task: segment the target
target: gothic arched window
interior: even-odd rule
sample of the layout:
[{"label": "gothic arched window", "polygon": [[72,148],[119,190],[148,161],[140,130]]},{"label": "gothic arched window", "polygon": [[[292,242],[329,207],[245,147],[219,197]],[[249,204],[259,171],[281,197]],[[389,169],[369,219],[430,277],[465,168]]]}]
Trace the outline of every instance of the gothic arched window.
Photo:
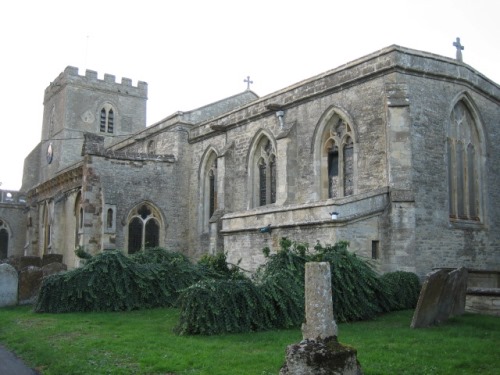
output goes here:
[{"label": "gothic arched window", "polygon": [[273,145],[267,136],[262,136],[258,141],[255,148],[253,151],[250,162],[250,171],[252,195],[252,205],[255,207],[276,203],[276,181],[277,173],[276,152]]},{"label": "gothic arched window", "polygon": [[115,118],[114,112],[112,106],[109,104],[105,104],[102,108],[100,112],[100,132],[106,132],[111,134],[114,132]]},{"label": "gothic arched window", "polygon": [[128,229],[128,253],[132,254],[147,248],[151,248],[160,246],[160,224],[161,222],[159,213],[151,205],[144,203],[134,209],[129,216]]},{"label": "gothic arched window", "polygon": [[320,143],[315,147],[320,147],[319,159],[320,189],[320,193],[321,199],[335,198],[353,195],[355,191],[355,182],[354,135],[351,126],[344,119],[334,112],[324,123],[322,128],[320,128],[321,134]]},{"label": "gothic arched window", "polygon": [[446,146],[448,174],[449,210],[450,219],[480,221],[481,214],[480,210],[481,204],[480,183],[481,185],[481,167],[480,163],[481,147],[481,143],[477,126],[471,112],[463,100],[457,103],[453,109],[451,114],[450,123],[447,134],[447,142]]}]

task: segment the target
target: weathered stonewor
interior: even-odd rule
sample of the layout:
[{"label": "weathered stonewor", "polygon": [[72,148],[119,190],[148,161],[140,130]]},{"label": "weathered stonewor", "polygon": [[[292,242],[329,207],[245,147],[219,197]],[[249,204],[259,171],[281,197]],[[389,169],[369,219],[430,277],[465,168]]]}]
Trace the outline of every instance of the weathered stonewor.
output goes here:
[{"label": "weathered stonewor", "polygon": [[303,340],[299,343],[288,346],[286,352],[286,361],[280,371],[280,375],[314,375],[318,374],[327,375],[361,375],[362,371],[356,356],[357,352],[354,348],[339,343],[337,339],[337,327],[333,317],[333,310],[330,265],[325,262],[311,262],[306,264],[305,287],[306,320],[302,327]]},{"label": "weathered stonewor", "polygon": [[62,272],[68,271],[67,270],[67,265],[66,265],[62,263],[61,263],[56,262],[45,265],[42,267],[43,277],[45,277]]},{"label": "weathered stonewor", "polygon": [[0,264],[0,307],[15,305],[17,304],[18,288],[18,274],[15,268],[9,264],[3,263],[5,264]]},{"label": "weathered stonewor", "polygon": [[411,324],[411,328],[421,328],[446,321],[449,317],[463,314],[465,306],[465,302],[467,286],[467,271],[464,267],[450,272],[443,269],[431,272],[427,275],[421,290]]},{"label": "weathered stonewor", "polygon": [[54,263],[62,263],[63,259],[63,255],[61,254],[44,254],[42,258],[42,267],[49,264]]},{"label": "weathered stonewor", "polygon": [[34,303],[38,295],[41,283],[43,277],[43,273],[42,268],[33,266],[30,266],[23,268],[19,274],[19,304],[29,304]]}]

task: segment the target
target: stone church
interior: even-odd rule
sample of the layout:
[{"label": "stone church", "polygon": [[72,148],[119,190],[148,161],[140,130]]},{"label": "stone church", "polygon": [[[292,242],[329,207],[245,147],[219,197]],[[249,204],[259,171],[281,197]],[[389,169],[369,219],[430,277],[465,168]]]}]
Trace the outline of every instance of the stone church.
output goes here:
[{"label": "stone church", "polygon": [[146,128],[147,83],[139,81],[135,87],[127,77],[118,82],[112,74],[98,80],[97,72],[89,70],[80,76],[77,68],[68,67],[45,89],[43,125],[40,142],[26,158],[20,199],[12,204],[0,203],[0,242],[5,256],[61,253],[69,269],[80,265],[74,249],[80,247],[93,254],[110,249],[119,249],[130,255],[152,245],[182,252],[195,259],[206,253],[226,252],[229,261],[251,271],[265,261],[261,251],[265,246],[276,252],[282,236],[311,245],[348,240],[352,251],[372,261],[380,271],[407,270],[423,276],[433,268],[465,266],[477,269],[500,270],[500,86],[457,58],[453,59],[394,45],[261,98],[250,90],[191,111],[174,113]]}]

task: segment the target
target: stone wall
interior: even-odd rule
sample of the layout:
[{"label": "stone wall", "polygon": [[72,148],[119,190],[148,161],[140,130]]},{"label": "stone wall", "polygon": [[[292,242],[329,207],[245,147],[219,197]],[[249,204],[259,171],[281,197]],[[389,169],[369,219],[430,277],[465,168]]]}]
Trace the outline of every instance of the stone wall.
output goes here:
[{"label": "stone wall", "polygon": [[[27,221],[24,209],[25,209],[25,195],[15,191],[0,190],[0,229],[3,233],[0,254],[0,261],[6,254],[5,258],[10,257],[18,257],[24,255],[24,249],[26,241],[26,233]],[[5,235],[7,235],[7,243],[3,242],[5,241]],[[4,248],[6,245],[7,249]]]}]

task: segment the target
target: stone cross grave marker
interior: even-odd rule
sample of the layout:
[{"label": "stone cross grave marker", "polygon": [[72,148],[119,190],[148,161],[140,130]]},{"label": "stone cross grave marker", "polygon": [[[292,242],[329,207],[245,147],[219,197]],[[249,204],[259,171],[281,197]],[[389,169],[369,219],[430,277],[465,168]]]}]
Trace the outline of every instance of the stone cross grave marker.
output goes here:
[{"label": "stone cross grave marker", "polygon": [[305,322],[302,326],[302,334],[304,340],[308,339],[312,340],[323,339],[337,335],[337,326],[334,320],[333,313],[330,264],[326,262],[310,262],[306,263],[305,282]]},{"label": "stone cross grave marker", "polygon": [[310,262],[305,264],[305,310],[306,320],[302,327],[303,340],[299,343],[287,346],[285,363],[280,370],[280,375],[362,375],[362,370],[357,358],[357,349],[339,343],[337,339],[337,326],[334,320],[333,309],[330,264],[326,262]]}]

